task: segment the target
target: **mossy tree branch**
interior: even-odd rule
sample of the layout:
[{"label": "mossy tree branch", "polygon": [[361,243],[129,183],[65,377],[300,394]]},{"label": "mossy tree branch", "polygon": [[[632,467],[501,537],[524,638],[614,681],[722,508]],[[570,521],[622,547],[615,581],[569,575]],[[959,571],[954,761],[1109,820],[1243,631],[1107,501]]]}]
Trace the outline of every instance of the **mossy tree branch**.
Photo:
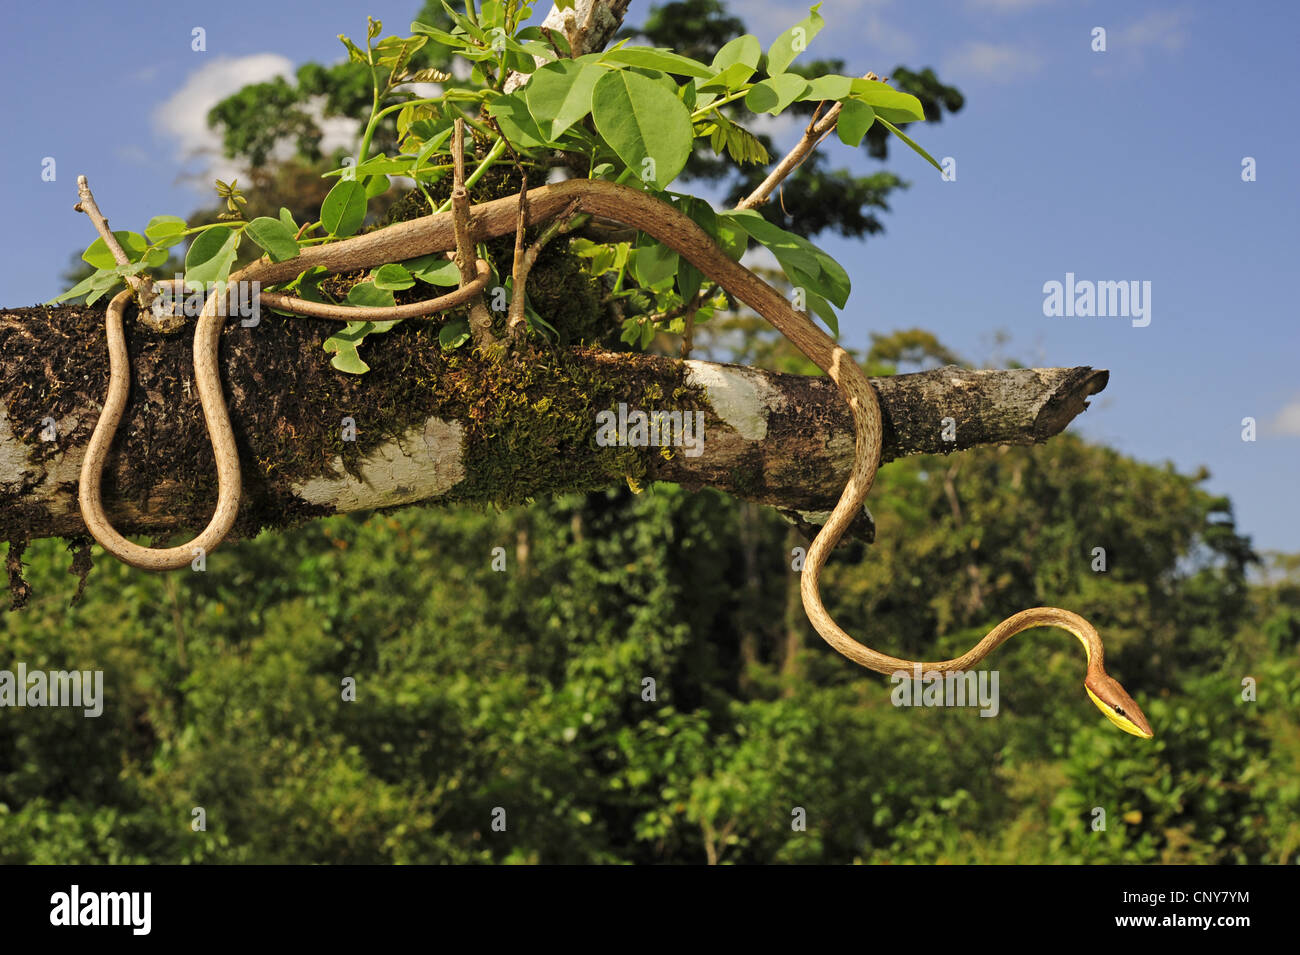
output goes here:
[{"label": "mossy tree branch", "polygon": [[[423,502],[508,504],[551,493],[657,480],[714,488],[791,511],[822,512],[838,498],[854,455],[850,412],[829,378],[786,375],[735,366],[587,349],[560,352],[540,346],[517,362],[488,363],[464,349],[448,353],[439,348],[435,323],[411,321],[370,358],[374,372],[358,378],[333,371],[318,346],[334,327],[328,322],[265,316],[255,329],[230,324],[221,343],[225,388],[245,465],[245,497],[236,531],[242,536],[321,515]],[[0,320],[0,536],[19,539],[84,534],[76,499],[76,475],[106,387],[102,309],[70,306],[10,310]],[[111,516],[125,532],[160,535],[206,522],[214,495],[210,448],[192,384],[187,336],[159,337],[129,324],[133,393],[105,478]],[[959,450],[985,444],[1040,442],[1062,430],[1106,384],[1107,372],[1085,368],[973,371],[951,368],[873,380],[885,414],[884,458]],[[703,453],[687,455],[685,447],[599,447],[596,414],[621,404],[632,410],[699,410],[703,416]]]}]

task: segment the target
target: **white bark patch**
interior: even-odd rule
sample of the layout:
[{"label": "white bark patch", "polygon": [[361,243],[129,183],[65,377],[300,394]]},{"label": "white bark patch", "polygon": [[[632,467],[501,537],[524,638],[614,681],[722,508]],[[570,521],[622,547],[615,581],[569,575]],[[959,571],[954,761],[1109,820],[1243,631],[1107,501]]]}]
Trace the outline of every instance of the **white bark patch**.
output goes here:
[{"label": "white bark patch", "polygon": [[713,409],[720,419],[748,441],[761,441],[766,437],[769,414],[784,409],[784,395],[769,383],[762,373],[740,367],[693,360],[687,360],[687,384],[704,389]]},{"label": "white bark patch", "polygon": [[464,479],[463,446],[464,430],[462,424],[431,417],[422,428],[409,430],[402,438],[374,449],[360,462],[361,481],[343,469],[342,457],[336,457],[331,467],[340,477],[318,477],[293,487],[294,492],[304,500],[343,512],[410,503],[440,496]]},{"label": "white bark patch", "polygon": [[17,437],[10,426],[6,407],[0,403],[0,486],[18,485],[22,482],[24,474],[28,471],[28,458],[25,446]]},{"label": "white bark patch", "polygon": [[[31,483],[32,488],[23,495],[23,501],[44,505],[53,517],[59,517],[77,507],[76,496],[62,493],[61,485],[79,482],[81,465],[85,452],[84,444],[56,453],[43,463],[36,464],[31,461],[28,447],[13,431],[5,405],[0,405],[0,489],[16,489],[26,483]],[[71,434],[79,424],[76,417],[68,416],[57,422],[58,435]]]}]

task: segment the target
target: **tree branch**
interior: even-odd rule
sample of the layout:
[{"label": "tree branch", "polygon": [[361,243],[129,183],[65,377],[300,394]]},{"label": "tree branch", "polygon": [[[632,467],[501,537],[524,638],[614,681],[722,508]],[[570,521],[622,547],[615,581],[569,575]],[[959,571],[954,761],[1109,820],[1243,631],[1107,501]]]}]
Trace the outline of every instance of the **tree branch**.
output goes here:
[{"label": "tree branch", "polygon": [[[585,349],[568,352],[536,351],[517,364],[491,364],[463,352],[444,353],[431,323],[405,322],[369,360],[375,370],[359,378],[332,371],[319,348],[332,323],[264,315],[258,328],[228,325],[221,344],[226,392],[247,474],[238,532],[242,537],[316,516],[429,501],[510,504],[529,496],[616,485],[626,476],[724,490],[739,497],[809,515],[826,509],[838,498],[853,459],[851,414],[830,378],[780,374],[730,365]],[[69,307],[9,310],[0,323],[0,537],[74,536],[85,533],[76,499],[77,473],[107,385],[102,308]],[[128,322],[134,389],[105,476],[110,515],[124,532],[159,534],[207,522],[214,493],[210,452],[202,414],[190,382],[189,345],[184,336],[166,339],[135,333]],[[917,453],[943,453],[989,444],[1040,442],[1062,430],[1106,384],[1107,372],[1084,368],[973,371],[951,368],[873,380],[884,412],[884,460]],[[702,413],[702,454],[683,447],[600,447],[596,439],[599,412],[627,408]],[[955,441],[944,441],[945,418],[953,419]],[[358,440],[339,438],[350,419]]]},{"label": "tree branch", "polygon": [[[553,5],[542,25],[543,32],[558,31],[565,36],[570,46],[572,58],[601,50],[610,42],[622,24],[631,0],[577,0],[571,9],[561,10],[558,5]],[[503,87],[506,94],[513,91],[527,82],[528,75],[512,71]],[[544,63],[544,59],[535,57],[536,62],[540,65]]]}]

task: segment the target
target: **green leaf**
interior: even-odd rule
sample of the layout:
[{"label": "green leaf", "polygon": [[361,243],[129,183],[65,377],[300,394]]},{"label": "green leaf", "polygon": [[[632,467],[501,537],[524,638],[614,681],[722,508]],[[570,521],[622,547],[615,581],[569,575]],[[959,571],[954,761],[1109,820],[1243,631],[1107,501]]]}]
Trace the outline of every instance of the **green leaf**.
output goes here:
[{"label": "green leaf", "polygon": [[591,111],[592,89],[605,72],[589,61],[566,60],[550,63],[536,70],[523,89],[525,101],[541,136],[551,142],[571,126],[585,117]]},{"label": "green leaf", "polygon": [[940,165],[931,155],[908,136],[890,122],[882,117],[878,116],[879,122],[929,162],[933,166],[942,173],[943,169]]},{"label": "green leaf", "polygon": [[852,81],[852,96],[873,107],[880,118],[895,123],[902,123],[925,120],[923,105],[915,96],[895,89],[882,82],[859,78]]},{"label": "green leaf", "polygon": [[795,74],[782,73],[755,84],[745,97],[745,106],[754,113],[765,112],[776,116],[792,103],[801,99],[809,84],[807,80]]},{"label": "green leaf", "polygon": [[716,239],[726,254],[734,261],[738,261],[742,258],[748,247],[749,235],[739,223],[729,218],[724,215],[720,216],[715,215]]},{"label": "green leaf", "polygon": [[833,258],[806,239],[770,223],[754,210],[727,210],[719,215],[719,221],[732,221],[771,251],[793,283],[825,297],[839,307],[845,307],[852,285],[847,272]]},{"label": "green leaf", "polygon": [[[682,196],[676,203],[680,209],[716,241],[718,232],[716,212],[707,201],[691,196]],[[684,301],[688,301],[696,295],[703,283],[703,275],[697,268],[684,258],[680,258],[677,271],[677,288]]]},{"label": "green leaf", "polygon": [[375,59],[378,64],[387,66],[400,75],[413,54],[419,51],[428,41],[428,35],[422,35],[405,38],[393,37],[386,37],[374,46]]},{"label": "green leaf", "polygon": [[764,164],[768,162],[769,156],[763,143],[751,132],[738,124],[732,123],[726,130],[726,140],[725,145],[727,153],[739,163],[755,163]]},{"label": "green leaf", "polygon": [[415,284],[415,280],[407,269],[400,265],[394,264],[387,264],[380,267],[373,272],[374,286],[379,289],[388,290],[402,290],[410,288]]},{"label": "green leaf", "polygon": [[343,34],[339,34],[338,37],[348,51],[350,61],[363,64],[368,64],[368,60],[366,54],[356,46],[352,40]]},{"label": "green leaf", "polygon": [[841,101],[852,94],[854,79],[846,76],[830,74],[811,79],[807,90],[801,95],[800,100],[825,101]]},{"label": "green leaf", "polygon": [[152,217],[146,227],[145,234],[151,242],[158,242],[161,238],[175,235],[184,232],[187,227],[185,220],[175,216],[165,215]]},{"label": "green leaf", "polygon": [[[85,304],[92,305],[110,291],[114,290],[116,286],[116,281],[110,283],[105,279],[92,287],[91,291],[85,296]],[[114,279],[119,279],[119,276],[114,275]]]},{"label": "green leaf", "polygon": [[345,177],[339,180],[354,179],[359,182],[380,174],[405,175],[412,166],[412,161],[409,157],[403,158],[394,158],[383,155],[371,157],[359,165],[354,165],[350,162],[340,167],[323,173],[323,177]]},{"label": "green leaf", "polygon": [[325,295],[319,288],[320,282],[331,274],[321,266],[314,266],[303,273],[291,284],[292,288],[296,283],[296,292],[299,298],[309,301],[328,304],[338,304],[333,299]]},{"label": "green leaf", "polygon": [[330,364],[338,370],[353,374],[363,374],[370,370],[368,365],[361,359],[357,350],[357,346],[366,334],[365,329],[372,323],[366,322],[349,322],[343,330],[326,339],[322,346],[325,351],[335,353]]},{"label": "green leaf", "polygon": [[[347,295],[345,301],[347,305],[377,308],[392,308],[395,304],[392,290],[380,288],[373,282],[362,282],[352,286]],[[367,324],[376,326],[389,324],[386,322],[371,322]]]},{"label": "green leaf", "polygon": [[203,284],[225,281],[236,256],[240,237],[239,233],[226,226],[216,226],[200,233],[191,246],[185,260],[185,281]]},{"label": "green leaf", "polygon": [[724,71],[737,64],[743,64],[751,68],[751,73],[758,67],[762,54],[761,44],[757,37],[750,34],[745,34],[730,41],[720,48],[713,58],[712,65],[715,70]]},{"label": "green leaf", "polygon": [[785,72],[793,60],[806,49],[808,45],[824,26],[824,19],[818,12],[821,2],[810,8],[809,16],[779,36],[769,48],[767,69],[771,77]]},{"label": "green leaf", "polygon": [[289,230],[292,235],[296,235],[300,227],[294,220],[291,211],[282,206],[279,211],[279,221]]},{"label": "green leaf", "polygon": [[657,286],[668,281],[676,274],[678,267],[678,253],[669,249],[657,241],[643,236],[639,242],[633,256],[633,272],[639,284],[645,287]]},{"label": "green leaf", "polygon": [[804,292],[805,298],[809,311],[822,319],[834,336],[838,339],[839,333],[838,317],[832,306],[823,298],[805,287]]},{"label": "green leaf", "polygon": [[697,90],[702,93],[713,92],[734,91],[740,88],[754,73],[754,68],[744,63],[735,63],[721,71],[707,81],[697,85]]},{"label": "green leaf", "polygon": [[167,249],[183,242],[189,237],[183,232],[164,234],[153,241],[153,245],[159,249]]},{"label": "green leaf", "polygon": [[441,44],[454,49],[460,49],[471,45],[467,36],[450,33],[419,21],[414,21],[409,25],[412,32],[426,35],[436,40]]},{"label": "green leaf", "polygon": [[514,144],[525,148],[547,145],[548,141],[529,110],[527,103],[520,91],[498,97],[487,109],[496,120],[507,140]]},{"label": "green leaf", "polygon": [[606,63],[616,63],[626,66],[657,70],[671,74],[703,78],[713,77],[715,71],[693,59],[686,57],[664,48],[628,47],[609,51],[600,56],[600,61]]},{"label": "green leaf", "polygon": [[458,286],[460,282],[460,271],[455,262],[447,258],[441,253],[434,253],[404,262],[403,264],[413,277],[429,284],[440,286]]},{"label": "green leaf", "polygon": [[463,317],[449,321],[440,328],[438,337],[441,347],[445,350],[454,350],[470,339],[470,328],[467,320]]},{"label": "green leaf", "polygon": [[841,110],[837,122],[837,133],[842,142],[853,147],[860,145],[864,137],[876,118],[873,108],[857,99],[847,99],[841,105]]},{"label": "green leaf", "polygon": [[267,217],[259,217],[254,219],[245,227],[245,231],[254,242],[269,254],[273,262],[281,262],[299,255],[299,246],[292,231],[280,220]]},{"label": "green leaf", "polygon": [[694,134],[689,110],[677,97],[654,81],[634,72],[619,70],[608,73],[599,79],[593,91],[592,115],[597,129],[603,138],[629,169],[646,183],[662,190],[680,173],[691,153]]},{"label": "green leaf", "polygon": [[[113,268],[118,264],[102,237],[95,239],[82,255],[82,259],[96,268]],[[144,254],[150,243],[142,236],[136,233],[127,231],[114,231],[113,234],[131,261],[138,261]]]},{"label": "green leaf", "polygon": [[625,343],[630,344],[638,343],[641,333],[641,327],[643,323],[639,319],[634,318],[623,321],[622,330],[620,340]]},{"label": "green leaf", "polygon": [[467,16],[458,11],[444,0],[440,4],[461,30],[462,30],[484,45],[488,45],[489,41],[486,33]]},{"label": "green leaf", "polygon": [[346,237],[354,234],[364,219],[366,211],[366,196],[364,184],[354,179],[344,179],[335,184],[326,197],[321,208],[321,223],[328,233],[341,237]]},{"label": "green leaf", "polygon": [[120,277],[114,269],[99,269],[69,290],[43,304],[52,305],[75,298],[94,294],[94,298],[88,298],[88,304],[92,304],[107,291],[118,284]]}]

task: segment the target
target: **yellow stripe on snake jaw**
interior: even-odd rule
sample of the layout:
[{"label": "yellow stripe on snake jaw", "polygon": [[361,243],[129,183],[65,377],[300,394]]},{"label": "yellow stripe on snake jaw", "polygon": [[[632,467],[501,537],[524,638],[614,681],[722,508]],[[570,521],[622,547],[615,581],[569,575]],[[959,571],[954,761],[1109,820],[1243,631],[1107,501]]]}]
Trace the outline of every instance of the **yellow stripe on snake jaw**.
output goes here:
[{"label": "yellow stripe on snake jaw", "polygon": [[[527,191],[528,226],[580,211],[624,223],[663,243],[740,301],[757,311],[832,379],[849,405],[854,419],[855,456],[848,483],[825,525],[811,543],[800,580],[804,610],[818,633],[841,654],[869,669],[888,674],[916,663],[877,652],[852,639],[826,612],[819,591],[820,575],[832,549],[859,512],[876,475],[881,453],[882,417],[876,393],[856,361],[804,313],[795,310],[781,293],[732,259],[689,217],[645,192],[608,182],[576,179]],[[220,384],[216,357],[224,318],[216,296],[210,297],[200,315],[194,341],[195,378],[217,464],[219,483],[218,507],[205,531],[188,544],[159,550],[134,545],[116,533],[103,515],[99,476],[125,403],[129,373],[121,322],[129,290],[112,299],[107,319],[111,369],[109,395],[82,469],[81,507],[88,528],[105,549],[134,566],[152,570],[175,569],[190,563],[197,547],[210,552],[228,532],[236,516],[240,492],[237,450]],[[334,243],[313,247],[282,263],[258,262],[232,275],[229,282],[258,281],[265,285],[287,281],[316,265],[333,272],[357,270],[456,248],[452,214],[442,212]],[[1139,707],[1104,670],[1101,639],[1086,620],[1068,611],[1044,607],[1019,612],[993,628],[971,651],[954,660],[919,664],[926,669],[951,670],[972,667],[1012,635],[1037,626],[1059,626],[1079,636],[1089,656],[1085,686],[1091,699],[1115,725],[1137,736],[1151,737],[1151,729]],[[472,207],[470,225],[475,242],[517,232],[521,197],[516,194]]]}]

